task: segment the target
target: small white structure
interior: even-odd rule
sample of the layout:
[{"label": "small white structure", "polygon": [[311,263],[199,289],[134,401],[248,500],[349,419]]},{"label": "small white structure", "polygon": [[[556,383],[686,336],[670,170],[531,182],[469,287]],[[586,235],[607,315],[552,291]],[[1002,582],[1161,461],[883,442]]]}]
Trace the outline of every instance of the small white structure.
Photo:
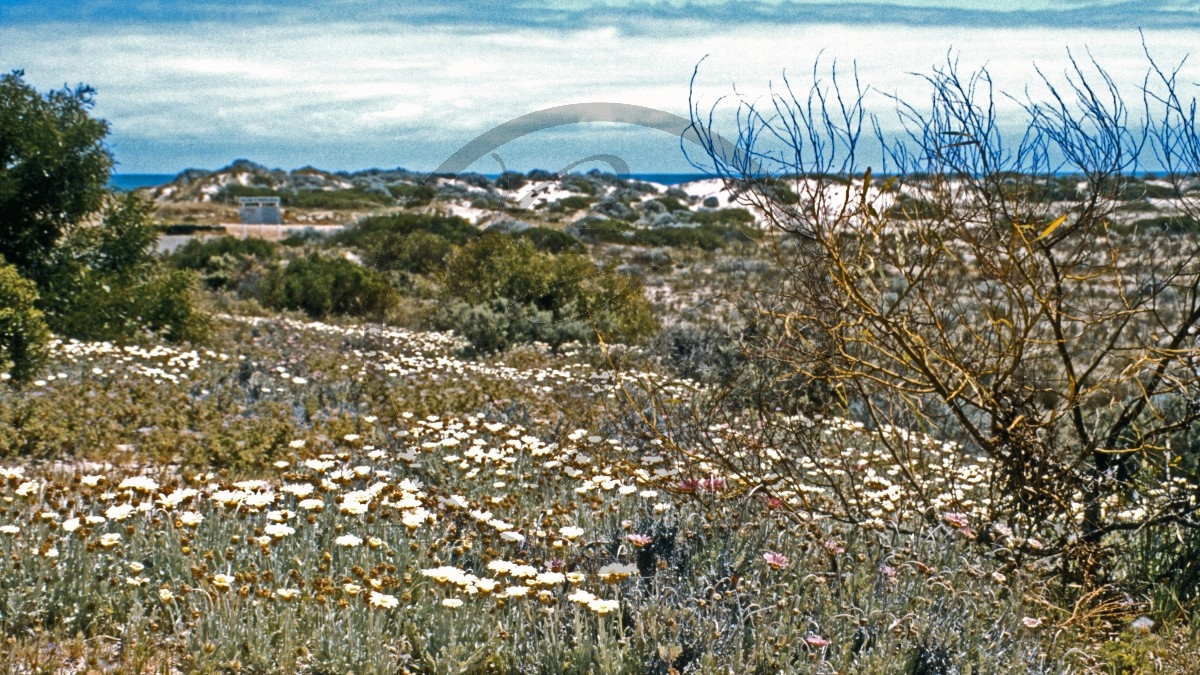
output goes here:
[{"label": "small white structure", "polygon": [[239,217],[239,222],[244,225],[254,224],[263,225],[276,225],[281,224],[282,214],[279,197],[242,197],[238,199],[240,204]]},{"label": "small white structure", "polygon": [[279,197],[239,197],[239,221],[243,228],[243,238],[248,236],[247,225],[259,225],[259,238],[263,236],[263,225],[276,225],[276,240],[281,237],[282,212],[281,207],[281,201]]}]

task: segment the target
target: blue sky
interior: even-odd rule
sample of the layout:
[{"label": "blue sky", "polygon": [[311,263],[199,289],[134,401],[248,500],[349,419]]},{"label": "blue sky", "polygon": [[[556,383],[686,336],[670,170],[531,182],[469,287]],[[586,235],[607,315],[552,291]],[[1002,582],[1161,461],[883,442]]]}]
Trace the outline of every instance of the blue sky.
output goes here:
[{"label": "blue sky", "polygon": [[[433,168],[472,138],[510,119],[544,108],[596,101],[638,104],[686,116],[689,78],[702,57],[696,93],[707,104],[735,91],[754,100],[784,73],[807,74],[817,59],[857,65],[862,82],[873,87],[872,109],[887,113],[887,93],[917,102],[927,95],[918,76],[953,54],[965,69],[986,65],[1000,89],[1016,93],[1036,84],[1035,64],[1054,78],[1067,67],[1066,54],[1090,52],[1124,87],[1139,84],[1146,68],[1138,27],[1157,59],[1174,65],[1199,41],[1200,9],[1193,0],[1106,2],[1069,0],[984,1],[905,0],[828,3],[793,0],[679,2],[550,0],[502,3],[315,0],[289,3],[123,0],[0,0],[0,69],[24,69],[27,80],[42,90],[83,81],[98,89],[96,113],[112,124],[110,143],[122,173],[174,172],[187,167],[217,168],[240,156],[287,169],[309,164],[334,169],[381,167]],[[636,172],[689,170],[675,137],[634,126],[591,122],[541,131],[498,148],[499,160],[484,158],[475,170],[559,168],[591,154],[616,154]],[[1185,83],[1200,81],[1197,68],[1184,68]],[[1016,106],[1002,101],[1003,113],[1017,120]]]}]

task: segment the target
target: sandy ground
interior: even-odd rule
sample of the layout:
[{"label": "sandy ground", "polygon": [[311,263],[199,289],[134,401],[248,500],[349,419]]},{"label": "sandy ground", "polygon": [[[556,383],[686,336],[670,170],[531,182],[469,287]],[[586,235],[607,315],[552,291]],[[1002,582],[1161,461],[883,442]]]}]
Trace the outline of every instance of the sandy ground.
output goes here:
[{"label": "sandy ground", "polygon": [[[264,239],[270,241],[278,241],[291,235],[309,230],[322,234],[329,234],[342,229],[345,225],[320,225],[298,224],[270,225],[247,225],[224,223],[220,226],[225,228],[224,234],[240,238],[252,237]],[[222,232],[203,232],[193,235],[161,235],[157,245],[158,252],[170,252],[181,246],[194,237],[221,236]]]}]

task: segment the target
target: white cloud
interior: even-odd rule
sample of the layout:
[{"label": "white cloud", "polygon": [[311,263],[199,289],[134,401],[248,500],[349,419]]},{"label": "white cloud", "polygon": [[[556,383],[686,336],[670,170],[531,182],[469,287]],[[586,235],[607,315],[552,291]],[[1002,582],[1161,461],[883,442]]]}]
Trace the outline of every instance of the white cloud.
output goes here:
[{"label": "white cloud", "polygon": [[[1055,77],[1065,69],[1067,48],[1084,57],[1086,46],[1123,86],[1139,84],[1146,65],[1139,36],[1134,30],[818,25],[743,24],[726,27],[702,21],[646,23],[635,34],[614,28],[555,30],[529,28],[458,29],[402,23],[333,23],[321,25],[187,23],[158,32],[150,26],[53,24],[0,27],[0,68],[25,68],[28,80],[44,89],[70,82],[86,82],[98,89],[98,113],[112,123],[114,148],[127,170],[173,170],[188,151],[198,158],[188,164],[210,163],[205,149],[253,157],[265,151],[264,161],[292,167],[333,157],[335,169],[373,165],[433,168],[454,149],[494,125],[541,108],[586,101],[628,102],[687,116],[688,79],[703,56],[697,93],[706,105],[736,90],[748,98],[763,97],[785,69],[796,85],[804,89],[818,54],[827,64],[836,60],[845,74],[856,61],[862,83],[910,101],[925,100],[925,87],[911,72],[926,73],[954,50],[966,71],[986,63],[999,89],[1018,93],[1035,79],[1034,62]],[[1193,30],[1148,31],[1147,42],[1164,63],[1175,63],[1195,41]],[[624,148],[628,135],[617,140],[609,129],[593,127],[588,148],[606,136]],[[891,105],[877,93],[870,100],[874,109],[884,111]],[[665,159],[672,142],[666,138],[657,155]],[[1000,101],[1010,114],[1016,105]]]}]

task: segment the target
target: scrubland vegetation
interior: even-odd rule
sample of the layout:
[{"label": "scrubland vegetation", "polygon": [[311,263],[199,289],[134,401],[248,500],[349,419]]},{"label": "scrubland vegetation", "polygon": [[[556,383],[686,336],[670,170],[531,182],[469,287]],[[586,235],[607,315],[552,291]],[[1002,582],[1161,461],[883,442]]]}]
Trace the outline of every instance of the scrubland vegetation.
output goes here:
[{"label": "scrubland vegetation", "polygon": [[[1144,93],[1151,116],[1135,125],[1103,71],[1073,62],[1068,83],[1025,105],[1028,126],[1015,145],[1002,142],[986,73],[960,75],[951,64],[931,74],[932,108],[898,107],[903,135],[879,138],[887,164],[867,162],[860,138],[871,125],[861,90],[834,77],[769,101],[781,116],[744,102],[737,144],[725,142],[692,110],[703,153],[726,188],[720,200],[600,174],[435,177],[418,183],[398,172],[366,172],[379,190],[312,169],[280,174],[251,171],[210,195],[285,194],[297,205],[302,181],[326,187],[323,206],[376,211],[333,235],[294,236],[279,242],[200,235],[169,254],[154,253],[156,203],[91,190],[111,165],[85,89],[39,94],[7,75],[0,135],[34,120],[71,138],[87,170],[55,194],[80,195],[78,208],[0,208],[5,264],[0,269],[0,628],[5,672],[386,673],[398,672],[1179,673],[1193,672],[1200,657],[1200,478],[1198,468],[1200,273],[1200,135],[1172,71],[1152,65]],[[15,205],[45,171],[15,150],[0,193]],[[472,203],[494,214],[484,228],[452,213]],[[202,193],[210,176],[182,174],[171,189]],[[1164,170],[1146,177],[1137,161],[1150,152]]]}]

